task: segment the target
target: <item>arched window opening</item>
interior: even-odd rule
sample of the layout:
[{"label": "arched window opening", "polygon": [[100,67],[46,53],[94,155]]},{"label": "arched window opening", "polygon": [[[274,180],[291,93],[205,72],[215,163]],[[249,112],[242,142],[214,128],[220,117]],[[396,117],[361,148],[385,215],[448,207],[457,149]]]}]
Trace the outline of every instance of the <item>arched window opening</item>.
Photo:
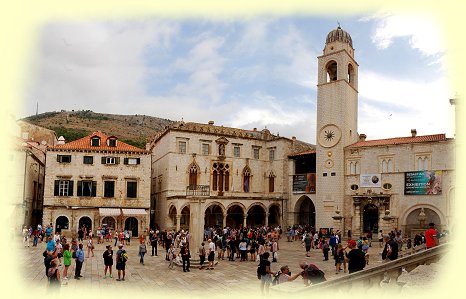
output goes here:
[{"label": "arched window opening", "polygon": [[190,168],[189,171],[189,187],[192,191],[193,190],[196,188],[197,182],[197,178],[199,170],[196,164],[193,163]]},{"label": "arched window opening", "polygon": [[268,179],[269,191],[269,193],[273,193],[274,191],[274,180],[275,176],[273,172],[270,172]]},{"label": "arched window opening", "polygon": [[327,73],[327,82],[336,81],[337,79],[337,69],[338,71],[337,63],[334,61],[330,61],[327,65],[326,69]]},{"label": "arched window opening", "polygon": [[353,68],[352,64],[348,64],[348,69],[347,80],[350,85],[354,87],[355,73],[354,66]]}]

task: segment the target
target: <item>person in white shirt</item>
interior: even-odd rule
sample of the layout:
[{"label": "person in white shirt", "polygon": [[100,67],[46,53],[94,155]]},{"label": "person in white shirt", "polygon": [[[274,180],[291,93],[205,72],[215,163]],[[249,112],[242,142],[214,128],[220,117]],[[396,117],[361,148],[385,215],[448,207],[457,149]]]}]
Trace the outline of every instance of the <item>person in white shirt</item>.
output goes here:
[{"label": "person in white shirt", "polygon": [[209,250],[208,261],[208,270],[213,270],[214,268],[215,250],[216,250],[215,245],[215,243],[210,239],[208,240],[209,244],[208,246]]}]

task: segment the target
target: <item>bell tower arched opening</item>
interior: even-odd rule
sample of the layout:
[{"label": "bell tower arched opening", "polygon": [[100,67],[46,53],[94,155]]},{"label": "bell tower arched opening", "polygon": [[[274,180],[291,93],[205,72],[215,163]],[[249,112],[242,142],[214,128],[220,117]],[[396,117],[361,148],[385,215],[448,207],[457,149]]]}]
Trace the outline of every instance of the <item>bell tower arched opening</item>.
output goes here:
[{"label": "bell tower arched opening", "polygon": [[326,82],[336,81],[338,78],[337,74],[338,72],[338,65],[336,61],[332,60],[333,61],[328,62],[326,66],[327,78]]}]

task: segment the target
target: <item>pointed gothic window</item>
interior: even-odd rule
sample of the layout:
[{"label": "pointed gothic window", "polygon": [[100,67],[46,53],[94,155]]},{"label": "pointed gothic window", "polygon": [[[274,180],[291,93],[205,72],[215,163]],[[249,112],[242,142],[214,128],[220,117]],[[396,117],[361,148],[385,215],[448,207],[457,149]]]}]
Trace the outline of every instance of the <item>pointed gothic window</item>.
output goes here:
[{"label": "pointed gothic window", "polygon": [[251,175],[249,167],[246,166],[243,171],[243,191],[246,192],[250,192],[251,176]]},{"label": "pointed gothic window", "polygon": [[189,187],[191,190],[195,190],[197,183],[197,175],[198,177],[199,169],[198,167],[194,162],[189,169]]},{"label": "pointed gothic window", "polygon": [[273,193],[274,191],[274,180],[275,176],[273,172],[270,172],[268,179],[269,191],[269,193]]}]

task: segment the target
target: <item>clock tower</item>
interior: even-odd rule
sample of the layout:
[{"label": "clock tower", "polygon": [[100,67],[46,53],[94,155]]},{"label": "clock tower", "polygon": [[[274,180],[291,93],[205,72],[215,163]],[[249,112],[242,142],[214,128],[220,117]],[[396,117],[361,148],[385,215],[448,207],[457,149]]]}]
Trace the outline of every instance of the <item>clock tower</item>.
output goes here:
[{"label": "clock tower", "polygon": [[345,165],[344,148],[358,141],[357,126],[358,91],[358,65],[354,58],[354,51],[351,36],[339,27],[328,34],[322,56],[318,57],[317,111],[316,140],[316,229],[325,228],[344,229],[337,226],[332,217],[337,209],[343,212],[345,217],[344,204],[345,184],[344,186]]}]

